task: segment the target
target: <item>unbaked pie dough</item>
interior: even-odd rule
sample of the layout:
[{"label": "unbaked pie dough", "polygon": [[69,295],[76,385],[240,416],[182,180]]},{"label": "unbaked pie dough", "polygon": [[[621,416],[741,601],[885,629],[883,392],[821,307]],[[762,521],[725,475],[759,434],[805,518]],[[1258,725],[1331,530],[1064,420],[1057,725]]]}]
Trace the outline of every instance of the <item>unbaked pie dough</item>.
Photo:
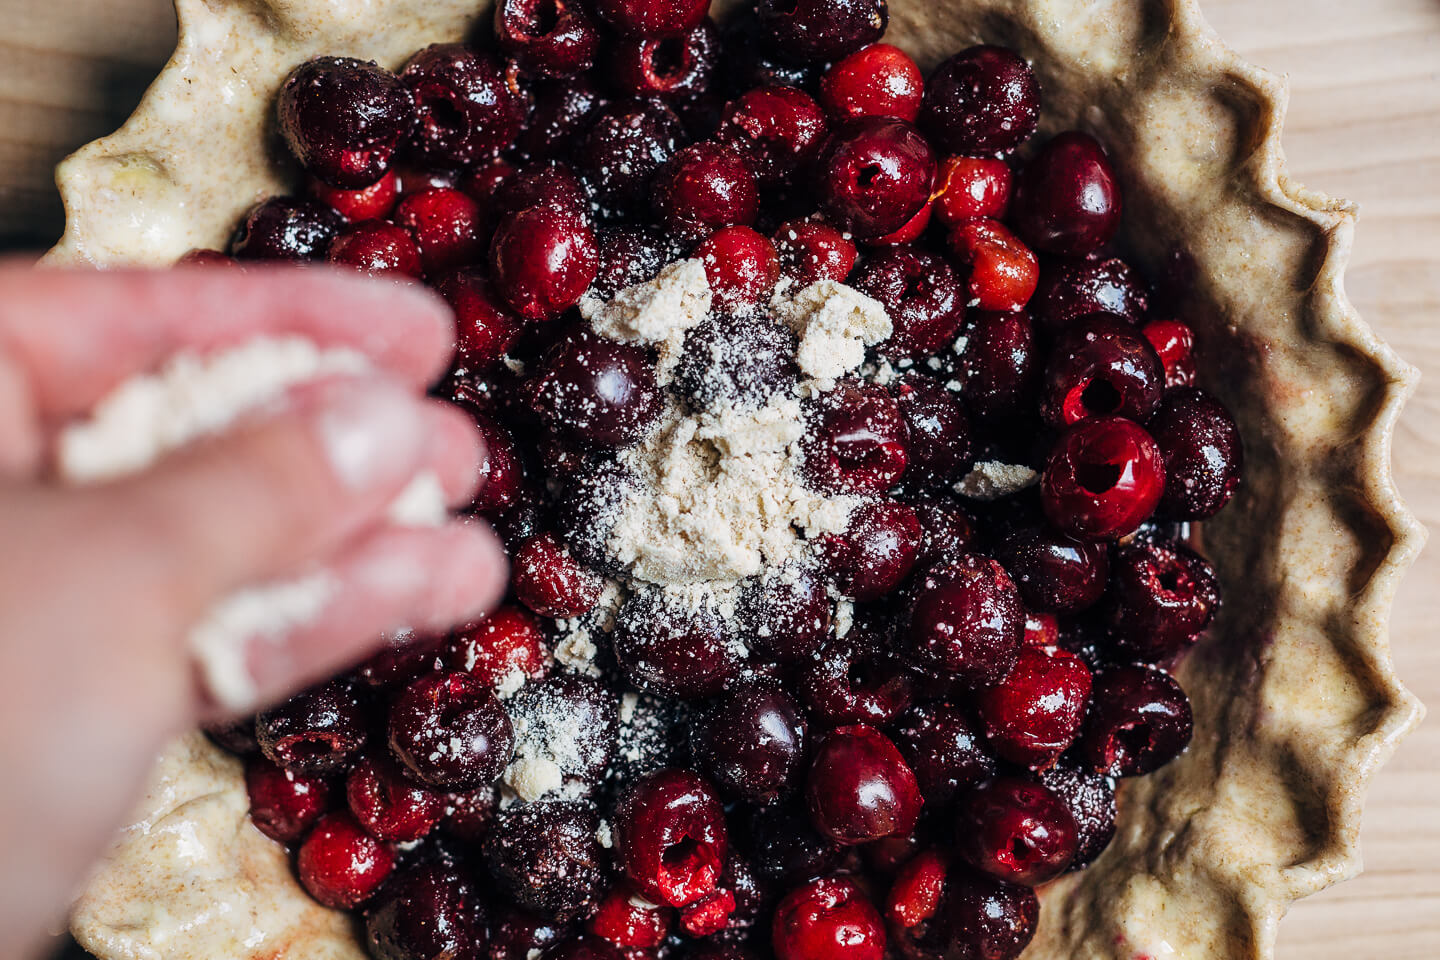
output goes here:
[{"label": "unbaked pie dough", "polygon": [[[1047,125],[1090,129],[1107,144],[1126,184],[1126,245],[1149,270],[1173,259],[1196,277],[1196,313],[1184,317],[1205,340],[1203,380],[1235,414],[1246,443],[1247,482],[1230,507],[1206,527],[1207,550],[1228,590],[1223,615],[1181,670],[1195,709],[1196,734],[1189,752],[1157,774],[1125,784],[1117,839],[1097,863],[1044,889],[1042,922],[1026,958],[1264,958],[1272,955],[1277,923],[1291,902],[1356,873],[1361,802],[1370,776],[1420,716],[1420,706],[1393,675],[1386,624],[1398,578],[1419,549],[1424,532],[1399,500],[1389,473],[1390,437],[1417,374],[1380,341],[1351,308],[1341,284],[1355,220],[1354,208],[1288,181],[1279,142],[1287,92],[1281,79],[1243,62],[1214,36],[1192,0],[892,0],[888,41],[903,46],[925,67],[976,41],[1008,44],[1032,60],[1045,92]],[[178,52],[124,129],[67,159],[58,176],[68,212],[67,234],[47,259],[53,264],[167,265],[192,247],[220,247],[248,205],[287,188],[267,133],[273,94],[292,66],[318,53],[362,57],[393,67],[426,43],[459,38],[480,14],[476,0],[178,0],[181,28]],[[192,734],[167,751],[136,817],[76,905],[72,928],[82,944],[105,960],[363,958],[348,918],[314,904],[294,881],[284,851],[249,824],[240,762]]]}]

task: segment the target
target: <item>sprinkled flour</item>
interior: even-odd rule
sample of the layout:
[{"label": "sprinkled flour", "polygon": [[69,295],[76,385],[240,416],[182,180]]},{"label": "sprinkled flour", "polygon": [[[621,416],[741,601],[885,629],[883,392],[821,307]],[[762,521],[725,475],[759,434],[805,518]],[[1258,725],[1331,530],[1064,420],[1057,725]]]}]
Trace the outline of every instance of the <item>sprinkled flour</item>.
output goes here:
[{"label": "sprinkled flour", "polygon": [[[243,415],[275,402],[290,386],[329,375],[361,373],[370,365],[360,352],[345,348],[322,349],[301,336],[261,337],[206,357],[183,352],[170,359],[157,373],[130,378],[99,402],[88,419],[67,427],[58,438],[57,469],[63,480],[76,484],[100,482],[139,472],[166,454],[234,423]],[[294,628],[317,619],[339,588],[333,576],[323,571],[292,582],[261,585],[240,590],[216,605],[191,631],[190,646],[213,695],[225,706],[241,709],[252,704],[255,692],[246,660],[249,644],[256,639],[277,640]],[[403,526],[438,525],[446,515],[444,495],[437,477],[428,472],[417,475],[390,506],[390,520]]]},{"label": "sprinkled flour", "polygon": [[882,305],[877,301],[844,284],[831,280],[823,280],[805,287],[792,295],[778,295],[771,303],[771,310],[779,321],[789,326],[801,340],[795,358],[801,372],[816,380],[829,383],[860,366],[864,360],[866,346],[874,346],[892,334],[892,324]]},{"label": "sprinkled flour", "polygon": [[1039,474],[1027,466],[996,461],[982,461],[974,464],[969,473],[953,486],[956,492],[971,498],[988,501],[1011,495],[1029,487],[1038,480]]}]

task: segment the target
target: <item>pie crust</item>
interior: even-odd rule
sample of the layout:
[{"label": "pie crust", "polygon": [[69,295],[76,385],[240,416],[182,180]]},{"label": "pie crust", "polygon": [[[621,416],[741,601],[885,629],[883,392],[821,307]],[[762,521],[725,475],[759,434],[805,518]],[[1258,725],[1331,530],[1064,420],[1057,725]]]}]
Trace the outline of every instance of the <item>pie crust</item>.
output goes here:
[{"label": "pie crust", "polygon": [[[1027,958],[1266,958],[1272,956],[1278,922],[1290,903],[1358,872],[1360,814],[1368,780],[1423,712],[1392,671],[1386,623],[1398,580],[1421,546],[1425,533],[1399,499],[1390,474],[1392,428],[1418,377],[1358,316],[1343,292],[1356,209],[1290,181],[1279,141],[1288,96],[1283,79],[1244,62],[1216,37],[1191,0],[892,0],[889,39],[927,66],[975,41],[1004,42],[1031,58],[1043,84],[1046,128],[1089,128],[1111,148],[1126,186],[1125,242],[1150,272],[1179,263],[1194,277],[1192,322],[1202,340],[1202,381],[1234,411],[1246,443],[1247,479],[1231,506],[1204,528],[1208,551],[1228,591],[1221,619],[1180,671],[1195,706],[1196,734],[1188,753],[1156,774],[1125,784],[1116,841],[1096,864],[1045,889],[1042,923]],[[477,0],[177,0],[181,40],[173,58],[126,126],[64,161],[57,176],[68,213],[66,234],[47,259],[50,264],[167,265],[191,247],[220,247],[247,206],[290,185],[270,118],[273,94],[292,65],[318,53],[359,56],[395,67],[425,43],[459,38],[477,23]],[[247,823],[239,763],[193,734],[165,754],[143,808],[77,904],[72,924],[79,941],[102,958],[362,958],[349,920],[312,903],[292,880],[283,852]]]}]

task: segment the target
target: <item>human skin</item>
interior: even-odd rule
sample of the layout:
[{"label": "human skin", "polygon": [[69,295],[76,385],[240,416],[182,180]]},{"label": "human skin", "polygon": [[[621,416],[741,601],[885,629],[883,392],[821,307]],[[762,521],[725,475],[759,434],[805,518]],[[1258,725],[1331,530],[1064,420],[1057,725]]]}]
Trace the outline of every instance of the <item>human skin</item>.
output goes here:
[{"label": "human skin", "polygon": [[[0,851],[0,957],[34,955],[138,793],[154,753],[175,733],[225,716],[200,682],[185,641],[189,629],[216,601],[241,587],[324,568],[339,585],[317,619],[273,642],[251,644],[246,659],[259,708],[363,658],[384,631],[403,625],[434,632],[477,617],[501,596],[506,578],[505,555],[485,524],[454,521],[435,528],[400,528],[386,523],[386,507],[419,470],[434,471],[453,506],[470,500],[484,453],[473,425],[458,410],[424,397],[425,386],[443,371],[453,348],[453,323],[445,304],[417,288],[323,271],[286,269],[81,273],[0,266]],[[57,432],[129,376],[152,370],[174,352],[234,346],[259,335],[304,335],[321,347],[348,346],[369,354],[374,374],[330,378],[291,389],[280,402],[122,479],[77,488],[57,484],[50,461]]]}]

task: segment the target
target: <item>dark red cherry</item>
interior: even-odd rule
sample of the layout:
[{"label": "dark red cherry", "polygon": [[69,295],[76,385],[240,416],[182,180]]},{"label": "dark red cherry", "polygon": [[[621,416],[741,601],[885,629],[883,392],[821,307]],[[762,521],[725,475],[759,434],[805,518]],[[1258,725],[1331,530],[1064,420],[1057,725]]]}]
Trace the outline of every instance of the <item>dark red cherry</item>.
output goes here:
[{"label": "dark red cherry", "polygon": [[1139,538],[1115,550],[1104,614],[1112,644],[1126,656],[1150,662],[1160,662],[1188,648],[1213,619],[1220,605],[1219,586],[1212,567],[1200,556],[1179,543]]},{"label": "dark red cherry", "polygon": [[949,264],[939,257],[908,246],[878,251],[867,257],[855,273],[852,286],[884,305],[893,325],[892,335],[878,349],[892,359],[919,358],[935,353],[952,342],[965,317],[965,290],[961,277]]},{"label": "dark red cherry", "polygon": [[915,567],[923,535],[919,521],[912,507],[894,500],[880,499],[866,502],[853,512],[843,533],[827,537],[822,544],[822,552],[832,581],[841,595],[859,601],[875,600],[894,589]]},{"label": "dark red cherry", "polygon": [[701,142],[677,152],[656,175],[652,192],[654,210],[662,225],[672,233],[697,239],[720,227],[753,224],[758,213],[759,200],[754,173],[748,162],[732,147],[714,142]]},{"label": "dark red cherry", "polygon": [[469,266],[484,259],[486,227],[476,202],[464,192],[449,188],[431,188],[410,194],[401,200],[393,215],[394,222],[408,230],[414,238],[427,274],[435,276],[452,269]]},{"label": "dark red cherry", "polygon": [[279,842],[288,844],[297,842],[330,807],[333,793],[331,781],[322,776],[309,776],[288,771],[263,757],[252,757],[247,761],[244,774],[251,820],[262,833]]},{"label": "dark red cherry", "polygon": [[451,273],[436,285],[436,290],[447,300],[455,314],[457,333],[456,366],[475,373],[483,373],[496,365],[517,341],[524,323],[497,295],[483,268],[472,268]]},{"label": "dark red cherry", "polygon": [[791,662],[809,657],[817,651],[829,632],[832,620],[832,608],[824,582],[812,567],[798,562],[768,570],[745,586],[737,612],[741,627],[753,654],[772,661]]},{"label": "dark red cherry", "polygon": [[280,133],[295,156],[309,173],[332,187],[352,190],[373,185],[386,173],[397,150],[409,136],[415,122],[415,102],[408,88],[393,74],[374,63],[339,57],[318,57],[304,63],[291,72],[277,96],[277,111]]},{"label": "dark red cherry", "polygon": [[948,228],[976,218],[1002,219],[1008,207],[1012,189],[1012,174],[1010,166],[1001,159],[955,155],[941,161],[937,175],[934,200],[934,215],[940,224]]},{"label": "dark red cherry", "polygon": [[1160,402],[1165,387],[1164,369],[1152,346],[1135,327],[1116,315],[1095,314],[1075,321],[1059,335],[1051,349],[1044,376],[1041,412],[1052,426],[1062,428],[1088,417],[1117,415],[1141,422],[1147,420]]},{"label": "dark red cherry", "polygon": [[313,177],[307,182],[307,191],[314,198],[329,205],[351,222],[387,218],[399,198],[398,179],[393,170],[383,175],[379,180],[369,186],[353,190],[334,188]]},{"label": "dark red cherry", "polygon": [[913,672],[885,648],[880,639],[854,628],[843,638],[831,638],[817,656],[801,663],[796,678],[796,686],[809,714],[823,727],[857,723],[886,724],[912,703],[915,686]]},{"label": "dark red cherry", "polygon": [[969,269],[968,304],[981,310],[1004,312],[1015,312],[1024,308],[1034,293],[1038,280],[1038,261],[1033,253],[1000,222],[987,219],[970,219],[951,229],[948,242],[957,263]]},{"label": "dark red cherry", "polygon": [[975,523],[962,507],[947,498],[923,498],[912,503],[922,527],[921,551],[917,559],[917,570],[934,565],[943,559],[968,552],[974,548],[978,539]]},{"label": "dark red cherry", "polygon": [[992,559],[975,554],[964,554],[934,566],[919,576],[911,588],[907,636],[914,657],[925,666],[950,674],[962,681],[982,685],[998,682],[1013,667],[1020,649],[1025,617],[1018,590],[1004,569]]},{"label": "dark red cherry", "polygon": [[747,310],[768,301],[779,278],[779,259],[773,244],[767,237],[746,226],[731,226],[715,231],[695,249],[694,256],[703,261],[715,305],[724,310]]},{"label": "dark red cherry", "polygon": [[[709,318],[690,330],[685,338],[681,355],[674,372],[675,385],[695,410],[759,409],[781,390],[787,390],[794,384],[796,339],[791,331],[763,316],[713,314]],[[752,233],[749,228],[733,227],[720,232],[741,231]]]},{"label": "dark red cherry", "polygon": [[905,52],[890,44],[875,43],[860,49],[835,63],[821,79],[819,95],[825,110],[838,121],[868,116],[893,117],[913,122],[919,112],[924,92],[923,79],[918,66]]},{"label": "dark red cherry", "polygon": [[573,211],[537,206],[515,212],[502,219],[491,242],[490,259],[495,286],[511,307],[525,319],[535,320],[553,317],[578,303],[598,271],[598,251],[593,231],[585,218]]},{"label": "dark red cherry", "polygon": [[497,779],[511,759],[514,737],[508,716],[490,688],[469,674],[454,672],[424,676],[410,684],[391,705],[388,722],[390,749],[416,779],[428,785],[443,789],[466,789]]},{"label": "dark red cherry", "polygon": [[714,23],[707,18],[683,34],[671,36],[622,38],[613,42],[608,50],[610,82],[621,92],[636,97],[659,97],[674,100],[696,97],[709,89],[720,60],[720,37]]},{"label": "dark red cherry", "polygon": [[775,232],[773,238],[780,260],[782,274],[798,289],[822,280],[845,281],[854,267],[858,253],[854,243],[850,241],[842,231],[818,221],[805,220],[784,222]]},{"label": "dark red cherry", "polygon": [[364,745],[368,734],[368,723],[356,691],[348,683],[334,680],[303,692],[256,716],[256,738],[264,755],[283,768],[302,774],[324,774],[343,770]]},{"label": "dark red cherry", "polygon": [[909,122],[892,118],[867,117],[845,123],[834,132],[815,169],[822,211],[830,221],[864,239],[884,236],[905,225],[928,203],[936,172],[936,157],[929,144]]},{"label": "dark red cherry", "polygon": [[1179,684],[1168,674],[1155,668],[1135,665],[1106,667],[1095,674],[1092,690],[1092,705],[1076,747],[1078,755],[1095,771],[1114,777],[1142,776],[1162,767],[1185,750],[1191,739],[1193,722],[1190,704]]},{"label": "dark red cherry", "polygon": [[772,943],[777,960],[881,960],[885,956],[886,932],[880,915],[854,880],[845,876],[833,876],[815,880],[791,892],[777,906],[772,925]]},{"label": "dark red cherry", "polygon": [[1079,539],[1101,540],[1119,538],[1132,532],[1153,513],[1164,489],[1165,475],[1160,450],[1149,434],[1134,422],[1119,416],[1092,417],[1075,423],[1058,439],[1050,455],[1041,478],[1041,498],[1046,516],[1057,529]]},{"label": "dark red cherry", "polygon": [[419,278],[423,272],[420,253],[409,231],[386,221],[372,220],[349,225],[330,242],[326,258],[329,263],[352,267],[364,273],[375,275],[394,274],[404,277]]},{"label": "dark red cherry", "polygon": [[1190,386],[1194,384],[1197,374],[1194,357],[1194,332],[1189,326],[1178,320],[1162,319],[1149,322],[1143,326],[1141,332],[1157,351],[1165,368],[1166,388],[1172,388]]},{"label": "dark red cherry", "polygon": [[835,728],[821,740],[812,759],[807,779],[807,800],[813,822],[822,833],[841,844],[858,844],[888,836],[908,833],[914,828],[924,802],[916,778],[893,743],[873,727],[859,724]]},{"label": "dark red cherry", "polygon": [[651,37],[680,35],[695,27],[706,17],[711,0],[595,0],[595,11],[619,35],[630,37]]},{"label": "dark red cherry", "polygon": [[723,806],[703,779],[688,771],[669,769],[657,772],[630,786],[617,801],[614,824],[616,848],[625,873],[650,901],[681,907],[698,901],[716,888],[729,847]]},{"label": "dark red cherry", "polygon": [[590,289],[590,295],[607,301],[624,288],[654,279],[667,264],[676,258],[677,252],[669,238],[651,228],[632,226],[601,227],[597,232],[599,259],[599,269]]},{"label": "dark red cherry", "polygon": [[969,315],[956,342],[957,359],[954,365],[955,378],[960,384],[969,411],[982,420],[992,423],[1012,417],[1029,408],[1034,401],[1039,378],[1041,360],[1031,317],[1025,313],[988,313],[974,312]]},{"label": "dark red cherry", "polygon": [[1017,528],[1006,536],[997,547],[997,555],[1017,585],[1026,604],[1040,610],[1073,613],[1093,606],[1105,591],[1109,567],[1107,545],[1100,542],[1076,540],[1044,526],[1026,526]]},{"label": "dark red cherry", "polygon": [[506,603],[493,610],[476,625],[459,630],[446,642],[442,656],[449,669],[470,674],[487,687],[492,689],[512,681],[517,672],[523,680],[537,680],[545,677],[549,667],[548,644],[544,628],[536,615],[513,603]]},{"label": "dark red cherry", "polygon": [[933,701],[912,707],[896,719],[891,727],[894,741],[913,771],[928,802],[937,807],[948,804],[956,794],[992,776],[995,771],[995,760],[988,751],[978,727],[961,706],[945,701]]},{"label": "dark red cherry", "polygon": [[959,799],[955,811],[955,852],[977,869],[1003,881],[1036,886],[1064,872],[1073,859],[1077,846],[1077,825],[1068,808],[1055,794],[1041,784],[1005,777],[997,777],[973,789]]},{"label": "dark red cherry", "polygon": [[562,618],[575,617],[594,609],[605,583],[600,576],[579,563],[553,534],[545,533],[526,540],[511,557],[511,585],[517,599],[542,616]]},{"label": "dark red cherry", "polygon": [[1064,802],[1076,820],[1078,831],[1078,842],[1076,854],[1070,869],[1077,870],[1094,861],[1105,849],[1114,835],[1117,812],[1114,783],[1109,777],[1084,769],[1067,757],[1038,773],[1036,778]]},{"label": "dark red cherry", "polygon": [[508,701],[507,708],[516,732],[516,761],[544,758],[553,762],[562,778],[564,790],[572,794],[591,791],[598,786],[614,755],[618,734],[618,705],[615,695],[596,678],[572,673],[558,673],[540,682],[526,685]]},{"label": "dark red cherry", "polygon": [[906,483],[921,488],[934,488],[951,485],[964,477],[974,459],[970,421],[956,394],[933,379],[913,375],[902,378],[890,386],[908,430]]},{"label": "dark red cherry", "polygon": [[586,801],[541,800],[512,806],[499,812],[481,850],[499,892],[507,895],[522,908],[565,923],[585,915],[602,892],[607,881],[609,856],[595,836],[602,823],[594,805]]},{"label": "dark red cherry", "polygon": [[895,400],[881,386],[847,379],[809,405],[806,414],[806,431],[801,441],[805,456],[803,468],[806,479],[816,488],[827,493],[848,493],[859,494],[884,492],[898,482],[908,463],[906,427]]},{"label": "dark red cherry", "polygon": [[248,211],[230,245],[230,252],[238,261],[279,260],[296,262],[315,261],[323,259],[332,240],[345,225],[344,217],[328,205],[317,201],[282,197],[272,197],[257,204]]},{"label": "dark red cherry", "polygon": [[603,209],[614,214],[632,214],[648,207],[651,198],[650,183],[657,172],[676,151],[684,133],[680,120],[673,112],[656,101],[624,101],[601,109],[574,154],[574,163],[588,181]]},{"label": "dark red cherry", "polygon": [[633,596],[621,609],[612,637],[616,659],[627,678],[638,687],[669,696],[691,698],[715,695],[740,672],[742,650],[719,615],[709,608],[691,608],[676,601],[668,601],[662,592],[652,591]]},{"label": "dark red cherry", "polygon": [[975,46],[957,53],[938,66],[928,80],[919,123],[936,144],[946,151],[967,154],[992,154],[1011,151],[1035,133],[1041,100],[1038,81],[1028,63],[1014,51],[998,46]]},{"label": "dark red cherry", "polygon": [[976,960],[1016,960],[1034,936],[1039,921],[1040,905],[1033,889],[983,875],[959,863],[951,863],[937,853],[929,852],[908,863],[890,893],[886,910],[901,955],[909,960],[943,960],[947,958],[972,958]]},{"label": "dark red cherry", "polygon": [[1133,269],[1122,260],[1113,258],[1101,260],[1052,259],[1043,264],[1037,289],[1030,308],[1042,326],[1053,332],[1061,332],[1074,322],[1095,313],[1113,314],[1137,324],[1148,309],[1148,293]]},{"label": "dark red cherry", "polygon": [[771,803],[795,791],[806,746],[806,722],[791,697],[770,682],[751,682],[737,685],[710,708],[691,732],[692,750],[699,768],[729,797],[759,804]]},{"label": "dark red cherry", "polygon": [[779,59],[794,63],[822,63],[839,59],[881,38],[888,23],[888,8],[886,0],[759,0],[756,7],[759,29],[769,48]]},{"label": "dark red cherry", "polygon": [[243,757],[252,756],[259,753],[259,746],[256,739],[254,716],[205,723],[200,727],[208,739],[230,753]]},{"label": "dark red cherry", "polygon": [[490,53],[477,51],[460,44],[438,44],[427,47],[412,56],[401,72],[401,78],[413,93],[417,105],[418,123],[410,147],[419,160],[436,166],[455,168],[467,167],[510,145],[522,127],[529,105],[500,61]]},{"label": "dark red cherry", "polygon": [[1164,459],[1166,480],[1159,507],[1161,514],[1174,519],[1196,520],[1211,517],[1227,504],[1240,484],[1243,465],[1243,443],[1235,421],[1225,406],[1210,394],[1197,388],[1181,388],[1168,392],[1148,425]]},{"label": "dark red cherry", "polygon": [[383,893],[364,915],[368,951],[377,960],[430,960],[441,957],[480,957],[486,940],[486,912],[481,891],[452,866],[444,863],[421,863],[410,867],[392,877],[386,885]]},{"label": "dark red cherry", "polygon": [[1084,718],[1091,686],[1091,673],[1082,659],[1064,650],[1024,646],[1015,666],[1001,683],[979,692],[977,702],[979,714],[992,750],[1001,758],[1020,765],[1041,768],[1052,764],[1074,739]]},{"label": "dark red cherry", "polygon": [[1102,146],[1090,135],[1071,130],[1052,139],[1021,169],[1016,181],[1011,213],[1017,233],[1032,247],[1043,252],[1082,257],[1107,243],[1118,229],[1121,213],[1121,197],[1115,173]]},{"label": "dark red cherry", "polygon": [[347,809],[327,814],[319,820],[299,848],[296,860],[297,872],[302,884],[311,897],[324,906],[339,909],[354,909],[371,897],[394,868],[395,858],[394,849],[366,833]]},{"label": "dark red cherry", "polygon": [[836,868],[841,861],[843,847],[816,831],[803,803],[782,803],[757,809],[746,822],[745,847],[758,874],[768,883],[789,885],[800,883]]},{"label": "dark red cherry", "polygon": [[502,216],[540,205],[552,207],[586,217],[590,208],[590,197],[586,186],[570,165],[558,160],[549,159],[531,162],[514,171],[496,189],[491,199],[491,205],[495,214]]},{"label": "dark red cherry", "polygon": [[441,819],[445,811],[445,803],[442,796],[404,778],[400,767],[386,756],[366,757],[350,771],[346,783],[346,795],[349,807],[365,830],[379,839],[394,842],[414,841],[427,834]]},{"label": "dark red cherry", "polygon": [[[515,147],[522,155],[532,159],[543,159],[570,154],[582,139],[595,117],[606,101],[591,72],[577,76],[532,84],[534,106],[529,119],[516,140]],[[478,173],[484,178],[487,169],[483,165],[466,178],[468,184]],[[467,186],[467,190],[483,202],[484,194]]]},{"label": "dark red cherry", "polygon": [[423,673],[436,669],[443,638],[439,636],[419,635],[408,629],[401,629],[383,633],[375,653],[354,670],[353,675],[357,681],[373,688],[386,691],[399,689]]},{"label": "dark red cherry", "polygon": [[823,145],[828,125],[822,108],[809,94],[796,87],[771,85],[751,89],[726,105],[717,138],[738,150],[750,163],[760,184],[771,187],[780,185],[815,159]]},{"label": "dark red cherry", "polygon": [[585,5],[577,0],[500,0],[495,4],[494,27],[499,47],[525,71],[547,77],[571,77],[587,70],[593,65],[600,38],[600,34]]},{"label": "dark red cherry", "polygon": [[472,409],[471,413],[484,443],[485,455],[481,470],[482,482],[470,509],[488,516],[494,516],[509,510],[521,500],[525,478],[518,448],[511,432],[496,419],[488,414]]},{"label": "dark red cherry", "polygon": [[533,407],[550,431],[585,448],[600,449],[626,446],[640,440],[660,416],[662,400],[656,381],[654,361],[643,347],[612,341],[581,330],[557,345],[546,358],[537,379],[530,385]]},{"label": "dark red cherry", "polygon": [[568,929],[563,925],[516,908],[510,907],[490,924],[487,948],[483,956],[487,960],[531,960],[546,953],[551,948],[560,949]]}]

